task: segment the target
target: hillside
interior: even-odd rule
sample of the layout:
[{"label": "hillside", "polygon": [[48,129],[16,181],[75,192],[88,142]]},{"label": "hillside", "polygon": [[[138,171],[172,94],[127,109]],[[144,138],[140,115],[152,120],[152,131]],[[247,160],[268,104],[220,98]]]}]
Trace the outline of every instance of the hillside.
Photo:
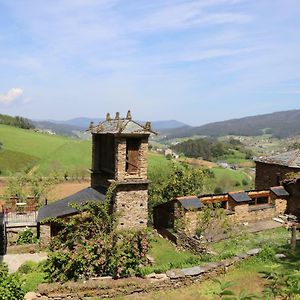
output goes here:
[{"label": "hillside", "polygon": [[[102,118],[93,118],[79,117],[77,118],[72,119],[65,121],[57,121],[51,120],[47,123],[51,124],[50,123],[58,125],[66,125],[77,128],[81,128],[81,130],[83,130],[87,129],[90,123],[90,122],[94,122],[96,124],[105,120]],[[152,121],[152,125],[153,129],[157,130],[161,130],[178,128],[187,126],[186,124],[176,120],[164,120],[160,121]],[[144,121],[136,121],[139,123],[143,124],[146,122]]]},{"label": "hillside", "polygon": [[[66,172],[70,175],[74,174],[80,177],[83,173],[87,174],[87,170],[91,167],[91,144],[90,140],[80,140],[58,135],[50,135],[0,124],[0,142],[4,145],[0,151],[0,171],[2,176],[13,174],[20,171],[27,171],[34,170],[39,173],[46,175],[52,171]],[[149,154],[149,165],[152,167],[168,162],[162,155]]]},{"label": "hillside", "polygon": [[300,110],[291,110],[289,111],[285,111],[242,118],[212,123],[197,127],[188,127],[188,126],[176,129],[165,131],[166,139],[169,139],[183,137],[190,137],[195,135],[216,137],[229,135],[248,136],[257,136],[266,133],[270,133],[275,137],[284,138],[297,135],[300,135]]}]

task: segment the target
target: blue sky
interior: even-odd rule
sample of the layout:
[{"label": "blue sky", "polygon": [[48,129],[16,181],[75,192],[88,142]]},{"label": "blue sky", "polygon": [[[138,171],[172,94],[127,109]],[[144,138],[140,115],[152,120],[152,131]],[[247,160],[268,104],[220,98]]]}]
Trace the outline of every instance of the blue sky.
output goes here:
[{"label": "blue sky", "polygon": [[176,119],[195,125],[221,120],[290,109],[300,109],[300,0],[195,0],[191,1],[171,0],[23,0],[0,0],[0,112],[13,115],[17,114],[36,119],[67,119],[80,116],[93,117],[103,117],[107,111],[113,113],[119,111],[124,115],[129,108],[136,119],[151,120]]}]

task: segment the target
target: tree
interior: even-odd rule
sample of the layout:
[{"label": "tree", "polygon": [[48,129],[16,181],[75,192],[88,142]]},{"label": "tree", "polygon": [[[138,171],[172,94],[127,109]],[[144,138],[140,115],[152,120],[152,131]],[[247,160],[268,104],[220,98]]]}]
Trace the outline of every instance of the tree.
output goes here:
[{"label": "tree", "polygon": [[156,173],[151,173],[150,179],[152,182],[149,188],[149,198],[148,205],[149,217],[151,221],[153,207],[158,204],[166,202],[180,196],[195,195],[200,194],[204,190],[207,180],[211,176],[211,172],[204,169],[196,168],[191,167],[186,164],[181,164],[176,163],[171,164],[169,172],[162,178],[159,168]]}]

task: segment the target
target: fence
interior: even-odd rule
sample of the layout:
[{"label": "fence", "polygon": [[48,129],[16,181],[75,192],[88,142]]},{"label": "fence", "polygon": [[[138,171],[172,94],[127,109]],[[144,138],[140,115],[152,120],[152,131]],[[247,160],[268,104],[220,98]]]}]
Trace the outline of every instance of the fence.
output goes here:
[{"label": "fence", "polygon": [[36,223],[37,214],[36,207],[35,205],[28,205],[21,203],[19,203],[23,205],[18,205],[18,202],[16,206],[17,207],[9,208],[5,207],[3,208],[4,216],[4,222],[8,225],[12,223],[15,224],[21,223],[24,224]]},{"label": "fence", "polygon": [[4,214],[2,213],[0,213],[0,255],[4,255],[6,254],[7,242],[6,228],[4,218]]}]

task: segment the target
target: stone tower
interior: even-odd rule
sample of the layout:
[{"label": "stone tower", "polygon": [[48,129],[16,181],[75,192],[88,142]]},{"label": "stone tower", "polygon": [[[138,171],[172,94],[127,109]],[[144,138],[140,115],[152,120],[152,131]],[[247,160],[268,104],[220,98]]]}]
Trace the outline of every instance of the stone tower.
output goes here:
[{"label": "stone tower", "polygon": [[114,210],[120,213],[119,228],[142,228],[147,226],[148,211],[147,207],[148,201],[148,191],[147,164],[148,142],[149,135],[153,133],[150,122],[143,126],[132,120],[130,111],[128,111],[126,118],[121,118],[118,112],[113,119],[108,113],[105,121],[96,126],[90,124],[90,130],[92,134],[92,163],[91,184],[92,188],[107,188],[114,182],[116,186],[112,201],[112,206]]}]

